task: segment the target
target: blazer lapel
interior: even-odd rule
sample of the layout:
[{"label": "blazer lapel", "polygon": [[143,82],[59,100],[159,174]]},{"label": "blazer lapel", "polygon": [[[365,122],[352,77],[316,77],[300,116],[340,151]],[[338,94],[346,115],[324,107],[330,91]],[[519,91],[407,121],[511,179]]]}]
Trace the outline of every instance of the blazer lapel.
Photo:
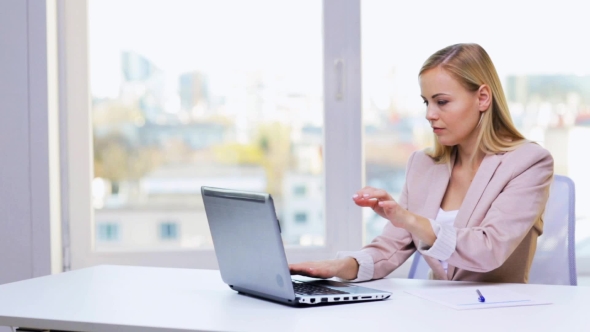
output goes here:
[{"label": "blazer lapel", "polygon": [[[454,224],[455,228],[462,228],[466,227],[471,216],[476,206],[500,163],[501,159],[497,154],[487,154],[484,158],[468,190],[461,206],[457,214]],[[455,271],[454,266],[448,265],[448,277],[450,281]]]},{"label": "blazer lapel", "polygon": [[485,156],[467,192],[458,212],[454,225],[458,228],[464,228],[467,224],[476,206],[500,163],[500,158],[494,154],[490,154]]},{"label": "blazer lapel", "polygon": [[[435,219],[438,213],[440,207],[450,179],[450,171],[454,162],[453,156],[451,159],[451,168],[448,163],[442,164],[435,164],[429,173],[429,179],[430,187],[420,214],[426,218]],[[423,257],[431,268],[435,276],[444,276],[444,270],[438,260],[425,255]],[[418,247],[419,240],[415,238],[416,247]]]},{"label": "blazer lapel", "polygon": [[430,174],[430,182],[431,186],[429,191],[423,208],[423,216],[428,218],[435,219],[438,213],[440,207],[450,179],[450,169],[452,169],[452,163],[450,168],[447,163],[443,164],[436,164],[433,168]]}]

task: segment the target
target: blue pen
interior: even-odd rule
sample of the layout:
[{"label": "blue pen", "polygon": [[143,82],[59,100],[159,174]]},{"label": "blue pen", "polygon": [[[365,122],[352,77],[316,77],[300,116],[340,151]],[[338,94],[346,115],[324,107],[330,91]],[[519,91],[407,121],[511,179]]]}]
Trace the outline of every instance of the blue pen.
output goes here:
[{"label": "blue pen", "polygon": [[476,291],[479,297],[478,296],[478,301],[483,303],[484,301],[485,303],[485,299],[484,297],[478,289],[476,289]]}]

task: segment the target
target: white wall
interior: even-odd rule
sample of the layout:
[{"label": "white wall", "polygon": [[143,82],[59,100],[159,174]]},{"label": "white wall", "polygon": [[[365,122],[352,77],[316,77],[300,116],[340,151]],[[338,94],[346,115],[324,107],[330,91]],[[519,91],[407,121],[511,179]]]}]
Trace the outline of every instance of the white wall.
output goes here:
[{"label": "white wall", "polygon": [[59,180],[57,126],[57,71],[55,45],[55,1],[0,1],[0,81],[0,284],[49,274],[60,270],[61,246],[59,242]]},{"label": "white wall", "polygon": [[27,1],[1,1],[0,6],[0,49],[4,50],[0,54],[0,284],[21,279],[32,276],[32,267],[30,263],[32,255],[31,239],[30,182],[29,128],[28,75],[27,15]]}]

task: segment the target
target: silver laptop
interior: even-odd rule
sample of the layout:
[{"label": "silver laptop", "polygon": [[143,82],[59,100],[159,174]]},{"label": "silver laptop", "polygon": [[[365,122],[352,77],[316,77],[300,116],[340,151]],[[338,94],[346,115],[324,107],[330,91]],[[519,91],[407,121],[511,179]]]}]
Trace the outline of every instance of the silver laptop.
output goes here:
[{"label": "silver laptop", "polygon": [[222,279],[232,289],[245,294],[293,305],[313,305],[325,303],[338,303],[388,299],[392,293],[335,281],[319,279],[305,280],[292,279],[290,273],[280,232],[280,227],[271,195],[266,193],[250,192],[208,187],[200,187]]}]

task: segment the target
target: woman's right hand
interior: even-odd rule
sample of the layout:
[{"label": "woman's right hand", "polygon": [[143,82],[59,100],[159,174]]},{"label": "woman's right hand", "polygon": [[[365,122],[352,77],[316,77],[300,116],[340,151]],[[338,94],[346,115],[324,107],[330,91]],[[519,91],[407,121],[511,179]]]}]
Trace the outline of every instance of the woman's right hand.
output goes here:
[{"label": "woman's right hand", "polygon": [[337,277],[348,280],[356,279],[358,272],[359,266],[356,260],[351,257],[344,257],[346,258],[339,259],[320,261],[305,262],[293,264],[289,264],[290,271],[292,275],[301,275],[309,277],[328,279],[327,278]]}]

